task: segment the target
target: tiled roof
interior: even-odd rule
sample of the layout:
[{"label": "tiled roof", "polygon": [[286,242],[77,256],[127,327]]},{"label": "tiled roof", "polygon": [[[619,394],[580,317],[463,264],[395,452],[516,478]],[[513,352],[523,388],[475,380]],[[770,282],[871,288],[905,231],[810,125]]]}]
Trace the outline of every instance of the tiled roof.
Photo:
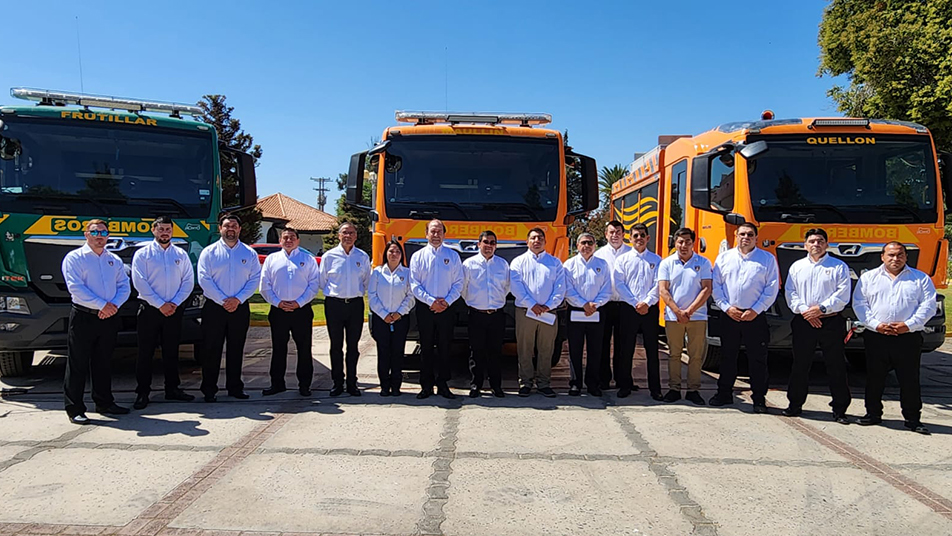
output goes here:
[{"label": "tiled roof", "polygon": [[302,231],[312,231],[331,232],[336,223],[336,218],[327,213],[280,193],[276,193],[258,200],[257,207],[262,213],[264,219],[283,220],[288,225]]}]

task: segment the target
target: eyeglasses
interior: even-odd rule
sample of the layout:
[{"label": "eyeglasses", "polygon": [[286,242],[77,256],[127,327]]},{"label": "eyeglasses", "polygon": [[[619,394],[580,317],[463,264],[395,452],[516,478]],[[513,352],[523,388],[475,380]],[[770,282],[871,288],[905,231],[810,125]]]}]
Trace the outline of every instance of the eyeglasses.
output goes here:
[{"label": "eyeglasses", "polygon": [[498,243],[495,241],[490,241],[485,240],[481,241],[482,244],[491,245],[495,246]]},{"label": "eyeglasses", "polygon": [[751,232],[747,232],[743,233],[739,232],[740,233],[737,233],[739,237],[755,237],[756,235],[755,233]]},{"label": "eyeglasses", "polygon": [[106,237],[110,234],[108,230],[91,230],[87,232],[92,236],[101,237]]},{"label": "eyeglasses", "polygon": [[641,233],[633,233],[631,234],[632,238],[647,238],[648,236],[647,234]]},{"label": "eyeglasses", "polygon": [[594,245],[594,241],[590,240],[583,240],[579,242],[582,245]]}]

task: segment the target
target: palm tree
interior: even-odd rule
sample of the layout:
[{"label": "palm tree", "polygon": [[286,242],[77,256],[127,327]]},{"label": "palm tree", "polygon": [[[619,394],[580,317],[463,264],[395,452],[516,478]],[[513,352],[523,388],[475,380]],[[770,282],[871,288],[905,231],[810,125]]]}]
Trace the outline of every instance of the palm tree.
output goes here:
[{"label": "palm tree", "polygon": [[613,184],[627,175],[627,169],[619,163],[611,167],[603,166],[599,174],[599,190],[602,200],[603,206],[607,206],[610,202],[611,193]]}]

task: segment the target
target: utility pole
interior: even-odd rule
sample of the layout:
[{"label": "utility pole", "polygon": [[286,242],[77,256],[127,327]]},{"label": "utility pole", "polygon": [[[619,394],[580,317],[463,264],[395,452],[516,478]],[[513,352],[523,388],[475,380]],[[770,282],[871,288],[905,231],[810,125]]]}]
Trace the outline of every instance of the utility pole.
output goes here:
[{"label": "utility pole", "polygon": [[317,178],[311,177],[310,180],[314,181],[319,183],[319,187],[313,188],[314,190],[318,192],[317,199],[317,203],[319,210],[324,211],[327,200],[326,192],[328,191],[324,186],[325,182],[331,181],[326,177],[321,177]]}]

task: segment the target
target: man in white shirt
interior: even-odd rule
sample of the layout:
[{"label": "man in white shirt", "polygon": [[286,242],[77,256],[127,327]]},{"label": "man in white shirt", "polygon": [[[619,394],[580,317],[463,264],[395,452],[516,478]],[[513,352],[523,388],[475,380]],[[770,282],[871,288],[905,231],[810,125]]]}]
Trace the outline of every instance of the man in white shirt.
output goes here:
[{"label": "man in white shirt", "polygon": [[[320,279],[325,299],[324,306],[330,345],[331,370],[333,385],[330,396],[335,397],[343,394],[345,382],[347,392],[352,396],[362,396],[357,384],[357,366],[359,355],[358,347],[364,321],[364,295],[369,285],[371,270],[371,262],[368,254],[355,246],[358,229],[353,223],[345,221],[339,225],[339,244],[323,255],[320,267]],[[345,359],[344,349],[345,337],[347,346]]]},{"label": "man in white shirt", "polygon": [[781,413],[785,416],[794,417],[800,415],[807,397],[810,371],[818,343],[822,351],[829,379],[834,420],[841,424],[850,424],[846,414],[851,401],[845,358],[846,319],[839,313],[849,304],[851,281],[847,264],[827,254],[828,236],[824,229],[817,228],[806,231],[804,245],[808,255],[791,265],[784,287],[787,305],[794,315],[791,324],[793,343],[793,363],[788,382],[787,394],[789,406]]},{"label": "man in white shirt", "polygon": [[777,298],[780,285],[779,270],[776,259],[772,254],[756,247],[757,227],[751,223],[746,222],[739,225],[735,232],[736,247],[719,254],[714,264],[712,295],[716,304],[721,311],[721,342],[723,355],[718,382],[718,391],[708,402],[714,407],[733,403],[733,388],[737,373],[738,358],[741,342],[745,345],[748,361],[754,413],[767,413],[765,396],[768,388],[767,345],[769,338],[769,328],[764,314]]},{"label": "man in white shirt", "polygon": [[657,277],[661,258],[647,249],[649,237],[647,226],[640,223],[632,226],[630,233],[634,245],[632,250],[620,256],[616,261],[614,269],[615,290],[624,303],[619,307],[622,328],[622,353],[615,358],[614,374],[618,398],[625,398],[639,387],[633,382],[632,367],[638,333],[642,334],[644,348],[646,355],[647,376],[650,395],[654,400],[662,400],[658,351],[660,324],[659,299]]},{"label": "man in white shirt", "polygon": [[461,295],[463,284],[462,264],[458,253],[444,245],[445,227],[441,220],[432,220],[427,225],[427,246],[413,254],[410,260],[411,289],[417,301],[416,308],[417,323],[420,336],[421,354],[420,391],[416,398],[423,399],[431,396],[434,384],[440,396],[449,399],[456,398],[447,385],[450,378],[451,351],[456,315],[450,307]]},{"label": "man in white shirt", "polygon": [[[558,321],[554,310],[560,306],[564,298],[565,279],[563,266],[559,260],[545,251],[545,232],[537,227],[529,231],[527,239],[528,251],[514,259],[510,267],[510,289],[515,299],[516,312],[515,317],[519,376],[520,382],[519,397],[530,396],[533,383],[542,395],[550,398],[557,396],[550,386],[551,360],[558,331]],[[535,366],[532,359],[538,354]]]},{"label": "man in white shirt", "polygon": [[497,236],[492,230],[485,230],[478,237],[479,253],[463,261],[462,268],[464,278],[462,297],[469,307],[468,326],[468,334],[472,351],[471,368],[472,377],[470,397],[479,398],[483,385],[484,379],[488,373],[489,385],[495,397],[505,397],[501,384],[502,379],[500,362],[506,322],[506,315],[503,309],[509,292],[509,264],[504,258],[494,255],[497,245]]},{"label": "man in white shirt", "polygon": [[[569,315],[567,331],[570,356],[570,396],[580,396],[583,384],[592,396],[601,396],[599,373],[600,375],[601,346],[603,339],[604,321],[601,317],[601,310],[610,300],[612,291],[611,274],[608,263],[604,259],[594,256],[595,246],[595,237],[589,233],[581,233],[577,239],[578,254],[564,262],[566,296],[565,299],[569,306]],[[587,345],[587,363],[583,372],[582,357]]]},{"label": "man in white shirt", "polygon": [[697,405],[705,405],[700,393],[702,364],[706,347],[707,327],[707,300],[711,294],[712,282],[712,266],[709,260],[693,251],[696,234],[691,228],[681,228],[674,232],[675,252],[660,263],[658,278],[659,294],[665,305],[665,328],[669,349],[669,389],[662,401],[670,403],[681,399],[681,359],[686,337],[688,353],[688,374],[686,399]]},{"label": "man in white shirt", "polygon": [[152,360],[157,343],[161,344],[164,375],[165,400],[190,401],[195,397],[179,388],[180,382],[178,363],[179,348],[184,310],[183,304],[188,300],[194,287],[194,271],[187,252],[171,243],[174,225],[170,217],[160,216],[152,224],[153,241],[138,250],[133,257],[131,268],[133,285],[138,293],[140,303],[137,318],[138,357],[136,366],[137,396],[133,408],[142,409],[148,406],[152,379]]},{"label": "man in white shirt", "polygon": [[886,378],[891,368],[895,369],[900,388],[900,402],[906,428],[918,433],[930,434],[920,419],[922,407],[919,376],[923,330],[927,322],[935,313],[937,305],[935,287],[928,275],[907,265],[906,247],[900,242],[890,242],[884,246],[882,256],[883,266],[863,273],[856,285],[853,295],[853,308],[858,318],[867,328],[863,332],[867,363],[867,383],[865,393],[866,415],[857,422],[862,425],[873,425],[881,423],[883,410],[882,399]]},{"label": "man in white shirt", "polygon": [[625,232],[623,224],[619,221],[613,220],[606,225],[605,236],[608,243],[595,252],[595,256],[606,261],[612,273],[612,296],[608,303],[599,309],[601,320],[604,325],[599,374],[600,390],[609,390],[612,377],[612,364],[616,362],[621,352],[623,338],[620,311],[623,302],[615,289],[614,276],[614,265],[617,258],[632,250],[631,246],[624,243]]},{"label": "man in white shirt", "polygon": [[260,285],[260,295],[271,305],[268,317],[272,342],[270,373],[271,385],[262,391],[265,397],[286,391],[285,372],[286,373],[289,336],[293,337],[297,351],[296,372],[299,394],[303,396],[310,396],[313,373],[312,346],[312,332],[313,310],[311,303],[320,289],[320,272],[316,261],[311,254],[301,249],[298,231],[291,227],[281,229],[280,241],[282,249],[267,256],[262,267]]},{"label": "man in white shirt", "polygon": [[248,399],[241,376],[244,346],[250,321],[250,308],[248,302],[258,288],[260,279],[260,264],[255,250],[240,242],[241,219],[235,214],[224,214],[219,218],[220,240],[202,250],[198,264],[198,282],[203,290],[206,299],[202,314],[203,342],[202,377],[202,391],[206,402],[217,402],[218,381],[221,365],[222,351],[227,340],[226,361],[226,390],[229,396],[239,399]]},{"label": "man in white shirt", "polygon": [[71,423],[82,425],[89,424],[83,399],[87,377],[91,375],[92,396],[97,414],[129,414],[129,409],[116,404],[111,389],[111,360],[121,321],[116,314],[119,308],[130,296],[129,278],[125,273],[122,260],[115,254],[104,249],[110,232],[105,221],[94,218],[85,224],[86,245],[67,253],[62,264],[62,271],[72,302],[68,326],[68,350],[64,386],[65,409]]}]

